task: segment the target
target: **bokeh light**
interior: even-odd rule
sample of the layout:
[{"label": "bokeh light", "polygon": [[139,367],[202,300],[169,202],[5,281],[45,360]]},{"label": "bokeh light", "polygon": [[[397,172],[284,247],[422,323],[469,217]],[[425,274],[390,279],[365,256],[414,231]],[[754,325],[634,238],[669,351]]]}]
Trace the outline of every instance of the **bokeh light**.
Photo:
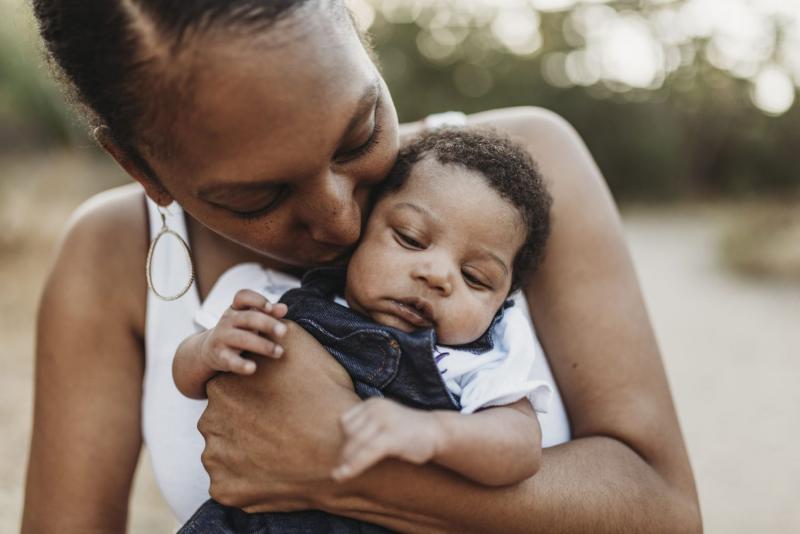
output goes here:
[{"label": "bokeh light", "polygon": [[[672,77],[683,70],[691,70],[690,76],[682,75],[674,87],[680,91],[692,87],[698,58],[725,75],[752,84],[751,102],[767,115],[774,116],[787,112],[794,104],[796,87],[800,84],[800,2],[781,0],[640,0],[635,8],[628,2],[605,0],[462,0],[458,2],[439,0],[348,0],[361,26],[369,29],[379,13],[390,24],[415,23],[419,28],[416,42],[419,52],[433,64],[453,64],[465,59],[468,41],[480,39],[482,44],[519,56],[543,56],[537,64],[543,78],[554,87],[582,86],[588,88],[600,86],[619,94],[635,91],[657,91]],[[458,65],[453,81],[465,96],[474,97],[492,89],[491,74],[475,66],[479,61],[467,57],[472,65]],[[563,16],[562,35],[565,45],[546,42],[542,29],[542,16]],[[711,77],[710,84],[718,83],[720,79]]]}]

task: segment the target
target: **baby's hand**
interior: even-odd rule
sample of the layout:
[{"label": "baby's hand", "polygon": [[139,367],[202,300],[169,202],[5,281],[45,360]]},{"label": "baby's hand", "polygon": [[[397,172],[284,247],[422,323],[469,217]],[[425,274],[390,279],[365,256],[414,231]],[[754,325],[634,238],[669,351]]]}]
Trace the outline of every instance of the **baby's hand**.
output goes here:
[{"label": "baby's hand", "polygon": [[241,356],[241,352],[249,352],[278,359],[283,353],[283,348],[277,341],[287,332],[287,327],[280,321],[287,313],[287,306],[281,303],[273,304],[260,294],[250,290],[241,290],[236,293],[231,307],[226,310],[215,327],[203,333],[203,337],[200,347],[200,357],[206,366],[214,370],[249,375],[256,371],[256,363]]},{"label": "baby's hand", "polygon": [[423,464],[433,459],[442,440],[443,429],[434,413],[409,408],[390,400],[382,398],[370,398],[347,412],[341,417],[341,426],[346,437],[340,464],[331,475],[336,481],[343,481],[357,476],[386,457],[397,457],[416,464]]}]

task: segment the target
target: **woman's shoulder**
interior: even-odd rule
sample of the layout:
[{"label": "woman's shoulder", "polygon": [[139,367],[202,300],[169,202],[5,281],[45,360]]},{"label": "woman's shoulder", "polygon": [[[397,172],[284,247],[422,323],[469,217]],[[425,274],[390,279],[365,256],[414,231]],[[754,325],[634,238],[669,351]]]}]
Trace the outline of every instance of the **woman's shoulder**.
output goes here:
[{"label": "woman's shoulder", "polygon": [[555,112],[544,108],[533,106],[520,106],[484,111],[470,115],[468,119],[471,126],[482,126],[493,127],[526,143],[533,143],[561,150],[569,150],[583,147],[583,143],[574,127],[563,117]]},{"label": "woman's shoulder", "polygon": [[469,116],[469,125],[491,127],[505,133],[518,142],[527,150],[536,162],[549,185],[550,191],[556,201],[562,208],[568,206],[579,211],[583,209],[594,209],[601,206],[610,214],[606,208],[611,207],[609,194],[605,181],[584,142],[574,127],[564,118],[555,112],[542,108],[531,106],[523,106],[482,112]]},{"label": "woman's shoulder", "polygon": [[78,239],[92,237],[108,237],[111,233],[117,238],[125,241],[136,240],[147,241],[146,223],[147,219],[144,191],[139,184],[133,183],[99,192],[86,200],[78,206],[71,216],[67,224],[65,236],[75,235]]},{"label": "woman's shoulder", "polygon": [[68,221],[60,243],[54,264],[49,276],[47,286],[72,295],[76,295],[83,301],[75,304],[80,305],[102,304],[104,309],[132,320],[134,325],[143,327],[146,296],[144,266],[149,240],[148,222],[144,194],[139,184],[131,184],[96,194],[79,206]]}]

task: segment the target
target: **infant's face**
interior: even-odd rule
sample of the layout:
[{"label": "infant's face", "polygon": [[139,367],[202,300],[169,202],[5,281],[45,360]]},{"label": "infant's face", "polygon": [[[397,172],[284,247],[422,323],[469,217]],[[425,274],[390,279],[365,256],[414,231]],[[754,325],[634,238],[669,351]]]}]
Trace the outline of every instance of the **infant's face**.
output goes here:
[{"label": "infant's face", "polygon": [[346,299],[352,308],[367,315],[375,321],[408,332],[424,328],[435,328],[439,343],[455,345],[471,342],[485,332],[511,287],[513,258],[526,237],[522,220],[516,209],[487,185],[481,175],[454,165],[442,165],[431,157],[427,157],[414,166],[405,184],[400,190],[387,194],[375,207],[367,223],[363,239],[350,261],[347,274]]}]

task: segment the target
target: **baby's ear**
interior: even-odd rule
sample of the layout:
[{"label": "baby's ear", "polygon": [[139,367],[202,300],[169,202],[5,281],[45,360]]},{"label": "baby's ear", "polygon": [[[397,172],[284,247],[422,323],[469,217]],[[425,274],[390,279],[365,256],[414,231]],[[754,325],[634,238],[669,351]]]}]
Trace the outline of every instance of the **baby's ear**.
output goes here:
[{"label": "baby's ear", "polygon": [[94,129],[93,135],[98,144],[110,155],[127,174],[142,185],[148,197],[161,206],[166,206],[172,203],[173,198],[147,168],[145,162],[137,155],[123,149],[115,140],[108,126],[101,126]]}]

